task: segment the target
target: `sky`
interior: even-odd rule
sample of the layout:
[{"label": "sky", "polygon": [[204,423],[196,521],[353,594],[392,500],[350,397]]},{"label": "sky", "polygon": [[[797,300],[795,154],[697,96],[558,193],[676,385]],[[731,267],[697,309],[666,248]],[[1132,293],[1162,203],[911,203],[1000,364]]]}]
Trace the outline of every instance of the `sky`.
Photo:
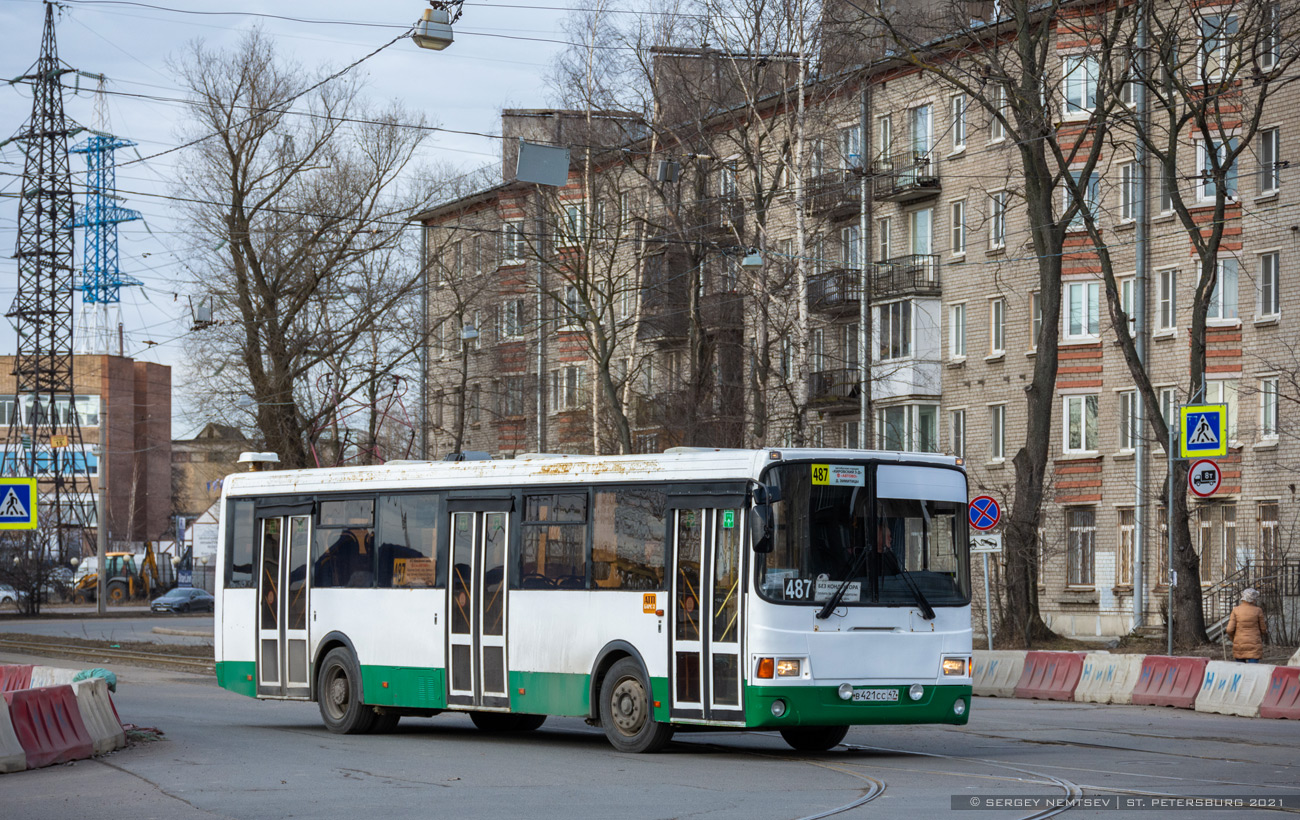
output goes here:
[{"label": "sky", "polygon": [[[56,18],[58,53],[64,63],[88,74],[106,76],[111,133],[139,144],[117,152],[118,165],[141,156],[147,159],[118,169],[117,184],[122,206],[142,212],[143,219],[120,227],[120,271],[144,284],[123,289],[120,312],[126,356],[173,366],[173,438],[190,437],[210,419],[196,417],[184,401],[184,342],[192,323],[188,294],[197,274],[187,266],[187,251],[194,241],[176,221],[174,204],[165,200],[184,153],[147,158],[179,144],[186,111],[177,100],[183,95],[167,61],[191,40],[202,39],[211,47],[231,47],[247,29],[257,25],[274,38],[282,55],[309,68],[341,68],[390,41],[420,17],[427,4],[418,0],[372,0],[362,3],[333,0],[237,0],[221,4],[191,0],[66,0]],[[514,3],[467,2],[454,30],[454,43],[442,52],[420,49],[409,41],[395,43],[360,66],[373,97],[399,100],[443,128],[424,143],[421,160],[444,162],[468,170],[500,159],[500,109],[545,107],[549,98],[543,81],[565,38],[560,26],[568,10],[556,0],[520,0]],[[38,57],[45,9],[41,0],[0,0],[0,141],[16,134],[31,115],[31,87],[2,82],[26,73]],[[18,145],[0,148],[0,306],[7,310],[15,295],[18,274],[12,255],[16,239],[17,202],[13,197],[24,162]],[[95,126],[95,80],[80,77],[80,93],[64,95],[66,115],[79,124]],[[8,320],[0,324],[0,353],[13,353],[16,341]],[[75,263],[80,271],[84,246],[78,229]],[[85,168],[83,154],[70,157],[74,173]],[[69,74],[65,86],[78,82]]]}]

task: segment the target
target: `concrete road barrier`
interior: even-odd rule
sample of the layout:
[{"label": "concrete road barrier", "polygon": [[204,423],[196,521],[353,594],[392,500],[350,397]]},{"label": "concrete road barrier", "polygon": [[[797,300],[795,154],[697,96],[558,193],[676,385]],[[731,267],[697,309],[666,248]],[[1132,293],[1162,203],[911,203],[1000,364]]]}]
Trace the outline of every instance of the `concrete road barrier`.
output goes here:
[{"label": "concrete road barrier", "polygon": [[1195,711],[1250,717],[1259,717],[1261,705],[1269,689],[1274,667],[1269,665],[1219,661],[1210,661],[1205,669],[1203,681],[1194,705]]},{"label": "concrete road barrier", "polygon": [[104,754],[126,746],[125,733],[114,708],[108,688],[107,681],[101,678],[90,678],[71,684],[79,706],[82,719],[93,743],[95,754]]},{"label": "concrete road barrier", "polygon": [[1026,652],[1022,650],[977,650],[973,653],[974,662],[973,691],[975,695],[1009,698],[1015,697],[1015,687],[1022,674],[1025,663]]},{"label": "concrete road barrier", "polygon": [[33,689],[27,689],[4,693],[14,730],[24,750],[29,768],[39,768],[53,764],[91,757],[94,753],[94,746],[81,717],[77,699],[70,685]]},{"label": "concrete road barrier", "polygon": [[1292,667],[1300,667],[1300,649],[1296,649],[1298,650],[1291,656],[1286,665]]},{"label": "concrete road barrier", "polygon": [[0,709],[0,773],[5,773],[25,770],[27,766],[26,753],[14,729],[7,704],[4,704],[4,708]]},{"label": "concrete road barrier", "polygon": [[46,666],[32,666],[30,688],[38,688],[71,684],[80,670]]},{"label": "concrete road barrier", "polygon": [[1204,658],[1147,655],[1144,659],[1138,681],[1133,690],[1132,703],[1140,705],[1157,705],[1193,709],[1202,684],[1208,659]]},{"label": "concrete road barrier", "polygon": [[30,688],[33,665],[2,664],[0,668],[0,692],[7,692]]},{"label": "concrete road barrier", "polygon": [[1015,688],[1015,697],[1020,698],[1072,701],[1082,673],[1084,655],[1071,652],[1055,652],[1029,651],[1026,655],[1024,670]]},{"label": "concrete road barrier", "polygon": [[1107,653],[1089,653],[1084,658],[1080,680],[1074,698],[1076,702],[1127,704],[1132,703],[1132,693],[1140,674],[1144,655],[1114,655]]},{"label": "concrete road barrier", "polygon": [[1260,708],[1260,716],[1266,718],[1276,718],[1300,720],[1300,667],[1275,667],[1268,690]]}]

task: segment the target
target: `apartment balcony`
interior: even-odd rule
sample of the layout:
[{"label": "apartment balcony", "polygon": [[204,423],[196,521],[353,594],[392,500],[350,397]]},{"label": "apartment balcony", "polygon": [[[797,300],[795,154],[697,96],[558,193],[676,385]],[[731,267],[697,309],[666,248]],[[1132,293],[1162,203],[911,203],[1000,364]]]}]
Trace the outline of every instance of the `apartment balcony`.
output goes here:
[{"label": "apartment balcony", "polygon": [[701,320],[704,326],[711,329],[740,329],[744,326],[743,303],[741,294],[734,292],[719,292],[702,297],[700,304]]},{"label": "apartment balcony", "polygon": [[642,313],[638,333],[638,341],[670,341],[685,338],[688,328],[688,272],[691,266],[690,258],[686,253],[670,248],[662,248],[644,257],[644,267],[641,306]]},{"label": "apartment balcony", "polygon": [[940,269],[940,256],[936,254],[913,254],[875,263],[871,279],[872,299],[878,299],[906,295],[927,295],[938,296],[941,292]]},{"label": "apartment balcony", "polygon": [[697,199],[691,212],[692,225],[703,236],[733,235],[742,225],[744,208],[744,202],[737,195]]},{"label": "apartment balcony", "polygon": [[812,178],[807,182],[804,199],[806,209],[811,213],[833,219],[858,213],[861,201],[861,192],[860,177],[855,171],[836,170]]},{"label": "apartment balcony", "polygon": [[859,390],[860,374],[857,369],[837,369],[813,372],[809,377],[809,402],[811,406],[821,409],[836,406],[856,405],[859,400]]},{"label": "apartment balcony", "polygon": [[808,289],[809,309],[825,313],[838,314],[858,311],[861,299],[861,270],[854,268],[839,268],[812,275],[808,279]]},{"label": "apartment balcony", "polygon": [[941,191],[938,159],[933,154],[908,151],[878,161],[873,168],[873,191],[875,199],[907,203],[938,195]]}]

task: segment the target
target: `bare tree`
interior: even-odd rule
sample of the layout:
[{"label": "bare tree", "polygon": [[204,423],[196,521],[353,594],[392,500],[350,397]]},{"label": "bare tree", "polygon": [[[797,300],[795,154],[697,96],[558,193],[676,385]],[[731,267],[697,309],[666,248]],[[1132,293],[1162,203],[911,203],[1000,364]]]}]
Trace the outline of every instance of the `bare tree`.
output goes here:
[{"label": "bare tree", "polygon": [[[414,204],[428,200],[428,191],[407,189],[415,152],[423,140],[425,120],[393,104],[379,109],[369,104],[359,81],[349,74],[316,81],[303,68],[278,59],[273,41],[255,29],[230,50],[215,50],[195,41],[174,64],[189,95],[192,139],[179,188],[190,206],[198,254],[198,295],[216,301],[218,323],[196,335],[189,349],[194,389],[214,415],[229,416],[232,403],[248,413],[265,446],[279,454],[283,467],[309,467],[314,441],[338,402],[386,378],[412,360],[425,340],[390,332],[376,345],[371,332],[398,329],[396,309],[414,297],[422,276],[401,229]],[[326,400],[312,391],[316,378],[331,371],[338,379]],[[336,365],[349,357],[367,365],[342,369]]]}]

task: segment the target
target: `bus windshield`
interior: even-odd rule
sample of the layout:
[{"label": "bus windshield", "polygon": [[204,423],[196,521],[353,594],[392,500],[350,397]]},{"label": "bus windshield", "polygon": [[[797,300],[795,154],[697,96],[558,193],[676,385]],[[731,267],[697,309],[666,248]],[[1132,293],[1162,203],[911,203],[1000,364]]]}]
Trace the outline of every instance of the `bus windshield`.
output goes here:
[{"label": "bus windshield", "polygon": [[772,505],[774,551],[756,556],[757,587],[763,597],[776,602],[825,603],[847,579],[840,605],[916,605],[918,591],[933,607],[966,605],[970,600],[965,505],[956,501],[880,497],[871,510],[867,484],[868,466],[839,465],[829,468],[838,474],[814,483],[814,471],[825,465],[787,464],[771,468],[765,480],[780,487],[781,500]]}]

